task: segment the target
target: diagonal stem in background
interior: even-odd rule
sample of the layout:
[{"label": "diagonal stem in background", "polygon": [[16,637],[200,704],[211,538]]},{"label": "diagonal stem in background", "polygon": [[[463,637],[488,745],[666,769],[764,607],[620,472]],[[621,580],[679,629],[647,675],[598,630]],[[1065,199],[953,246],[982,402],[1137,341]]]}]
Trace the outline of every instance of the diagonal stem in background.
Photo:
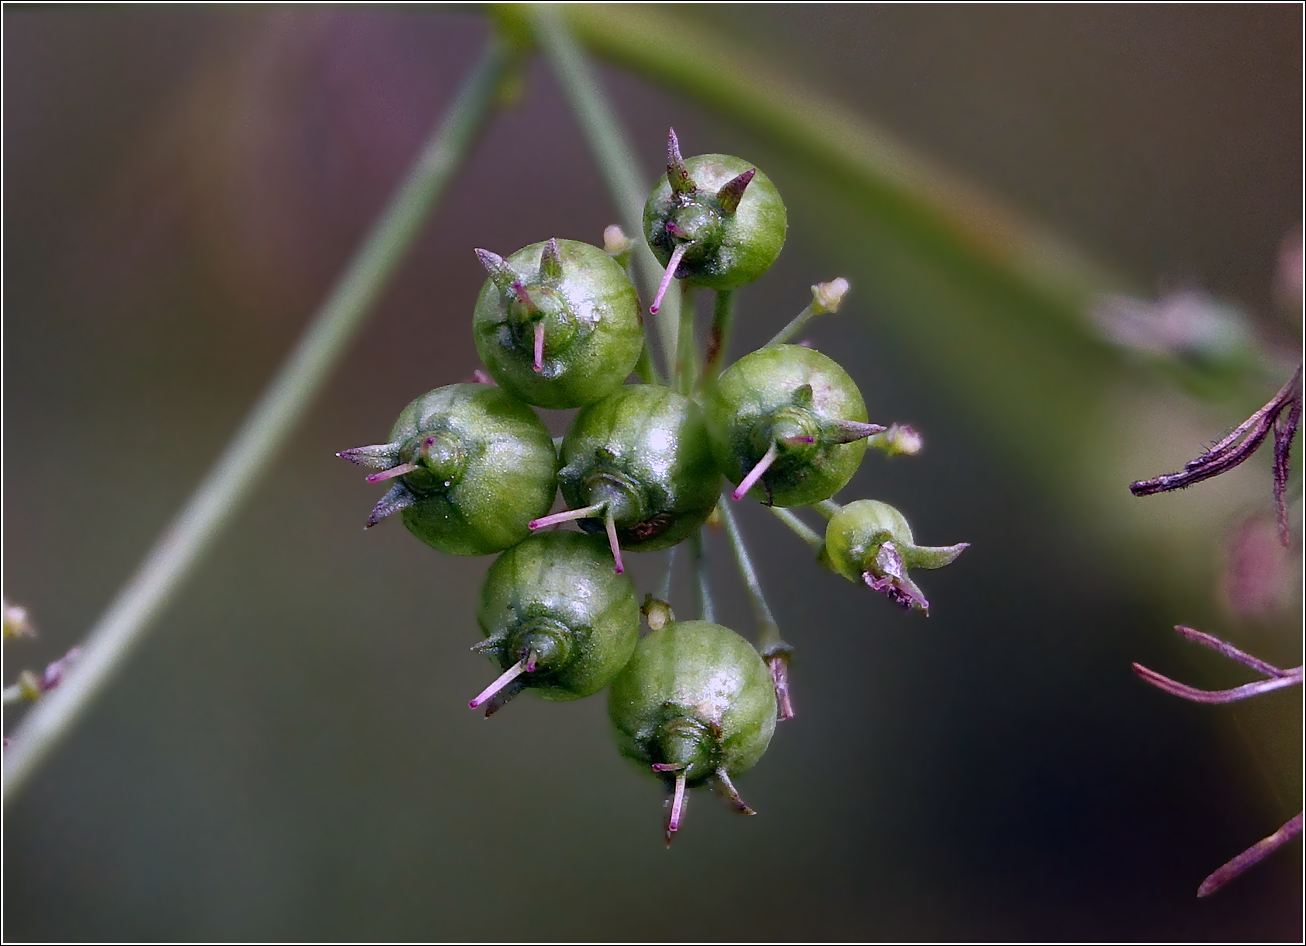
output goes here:
[{"label": "diagonal stem in background", "polygon": [[62,683],[37,703],[21,723],[4,754],[3,802],[7,805],[116,672],[239,509],[337,365],[473,144],[498,98],[501,80],[514,55],[495,41],[464,84],[443,123],[427,141],[408,174],[291,354],[209,473],[86,638],[81,657]]}]

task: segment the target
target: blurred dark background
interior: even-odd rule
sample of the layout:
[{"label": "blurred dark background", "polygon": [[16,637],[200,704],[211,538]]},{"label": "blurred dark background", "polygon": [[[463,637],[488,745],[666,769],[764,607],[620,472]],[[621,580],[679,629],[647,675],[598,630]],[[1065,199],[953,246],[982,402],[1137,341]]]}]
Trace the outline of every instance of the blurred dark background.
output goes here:
[{"label": "blurred dark background", "polygon": [[[602,699],[551,705],[523,697],[488,723],[464,706],[493,670],[473,654],[475,590],[490,560],[439,556],[391,522],[365,534],[361,523],[379,491],[332,453],[382,437],[405,402],[478,367],[468,322],[483,275],[470,248],[508,252],[551,235],[597,242],[616,213],[548,67],[531,63],[520,103],[495,118],[355,347],[268,477],[129,665],[4,819],[4,937],[15,940],[605,939],[1300,939],[1302,928],[1300,840],[1206,902],[1193,898],[1200,879],[1300,808],[1301,693],[1283,691],[1234,708],[1189,705],[1143,685],[1128,669],[1134,659],[1202,686],[1233,686],[1249,677],[1172,639],[1171,624],[1192,623],[1287,667],[1301,660],[1297,564],[1252,608],[1229,603],[1229,538],[1270,509],[1267,458],[1175,498],[1132,501],[1125,483],[1175,468],[1265,400],[1300,342],[1300,305],[1285,316],[1272,291],[1282,240],[1301,225],[1302,10],[1296,5],[1035,8],[815,6],[673,11],[731,31],[736,41],[1075,242],[1141,293],[1193,285],[1238,308],[1268,381],[1206,404],[1125,355],[1095,395],[1116,426],[1082,431],[1098,465],[1071,484],[1004,447],[1003,424],[893,327],[903,315],[860,295],[855,244],[832,254],[817,189],[789,164],[767,169],[791,204],[790,242],[775,269],[742,295],[734,355],[763,342],[807,301],[809,284],[843,274],[854,282],[846,309],[807,333],[860,383],[873,419],[910,421],[927,436],[921,456],[890,462],[872,455],[842,498],[873,496],[900,506],[925,544],[973,543],[953,567],[921,576],[932,615],[907,614],[811,564],[809,550],[757,506],[740,512],[785,635],[795,646],[795,720],[781,725],[767,757],[738,786],[760,816],[745,821],[698,793],[674,850],[662,849],[660,788],[616,757]],[[475,12],[445,10],[45,8],[4,7],[4,591],[31,611],[40,639],[6,644],[4,681],[57,657],[81,638],[225,445],[477,59],[490,25]],[[768,153],[729,120],[608,64],[599,70],[652,182],[672,123],[688,152]],[[749,633],[748,611],[719,536],[710,545],[723,622]],[[640,590],[651,590],[663,558],[632,555]]]}]

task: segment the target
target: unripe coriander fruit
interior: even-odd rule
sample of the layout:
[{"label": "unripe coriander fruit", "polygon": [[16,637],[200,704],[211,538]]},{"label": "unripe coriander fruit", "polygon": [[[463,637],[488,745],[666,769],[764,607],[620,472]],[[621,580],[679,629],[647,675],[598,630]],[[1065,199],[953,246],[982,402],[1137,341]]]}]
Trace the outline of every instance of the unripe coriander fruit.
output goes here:
[{"label": "unripe coriander fruit", "polygon": [[555,239],[531,245],[504,259],[486,250],[475,251],[490,275],[480,293],[474,313],[474,339],[479,353],[494,381],[523,400],[546,408],[569,408],[595,402],[610,393],[632,373],[644,343],[639,298],[625,271],[602,250],[581,242]]},{"label": "unripe coriander fruit", "polygon": [[490,554],[513,546],[530,535],[528,523],[550,509],[556,492],[557,457],[549,432],[533,410],[499,387],[477,384],[454,384],[437,389],[411,402],[400,414],[387,443],[341,451],[340,457],[384,471],[367,477],[368,482],[395,481],[369,516],[367,527],[375,526],[382,518],[401,510],[404,523],[416,537],[440,551],[464,555]]},{"label": "unripe coriander fruit", "polygon": [[752,814],[735,790],[732,780],[750,769],[766,751],[776,725],[776,699],[771,676],[760,656],[748,642],[726,627],[702,621],[674,622],[641,638],[626,668],[613,680],[608,707],[619,752],[640,768],[662,778],[674,794],[667,821],[668,844],[683,819],[685,789],[709,783],[741,812]]},{"label": "unripe coriander fruit", "polygon": [[876,500],[859,500],[843,506],[828,522],[822,561],[840,574],[852,581],[861,581],[905,608],[916,608],[928,614],[929,602],[907,573],[910,568],[938,569],[950,563],[969,545],[964,543],[946,547],[927,547],[916,545],[909,523],[896,508]]},{"label": "unripe coriander fruit", "polygon": [[668,548],[680,542],[706,521],[718,499],[720,478],[712,457],[702,410],[691,400],[659,385],[626,385],[607,398],[580,411],[561,443],[559,483],[570,510],[532,523],[536,528],[575,518],[586,532],[608,532],[618,570],[622,568],[619,549],[650,551]]},{"label": "unripe coriander fruit", "polygon": [[490,657],[504,673],[469,704],[473,709],[484,704],[487,717],[526,687],[548,700],[573,700],[594,694],[607,685],[627,663],[637,642],[641,608],[631,579],[613,572],[603,540],[571,531],[536,534],[499,557],[490,568],[481,591],[477,620],[487,639],[474,648]]},{"label": "unripe coriander fruit", "polygon": [[867,422],[866,408],[856,385],[836,362],[812,348],[790,345],[773,345],[754,351],[739,360],[721,375],[705,407],[713,454],[722,473],[737,486],[735,500],[748,493],[768,505],[783,506],[806,505],[829,498],[853,477],[866,449],[865,438],[885,428]]},{"label": "unripe coriander fruit", "polygon": [[668,172],[657,182],[645,206],[643,218],[644,236],[656,257],[668,269],[651,311],[656,312],[671,277],[683,279],[687,285],[720,290],[732,289],[757,279],[773,264],[783,246],[788,225],[784,203],[770,179],[749,162],[728,155],[710,154],[682,159],[674,130],[668,135]]}]

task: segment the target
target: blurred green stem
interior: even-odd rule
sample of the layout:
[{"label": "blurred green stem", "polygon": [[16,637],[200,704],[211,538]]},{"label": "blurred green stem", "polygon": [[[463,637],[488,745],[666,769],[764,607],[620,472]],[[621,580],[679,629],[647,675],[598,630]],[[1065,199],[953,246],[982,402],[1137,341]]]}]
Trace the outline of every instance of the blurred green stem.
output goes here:
[{"label": "blurred green stem", "polygon": [[735,294],[733,290],[716,290],[714,296],[713,321],[708,338],[707,349],[701,384],[701,390],[705,398],[710,393],[720,373],[720,366],[723,360],[731,329]]},{"label": "blurred green stem", "polygon": [[723,493],[717,509],[723,520],[741,576],[749,594],[758,628],[757,648],[764,656],[779,649],[788,649],[783,641],[776,621],[765,599],[761,584],[732,510],[728,493]]},{"label": "blurred green stem", "polygon": [[[567,24],[552,4],[529,4],[517,8],[547,56],[597,160],[628,237],[632,240],[635,258],[647,296],[651,299],[662,277],[663,268],[656,260],[643,237],[643,207],[650,189],[641,176],[640,166],[617,117],[607,100],[580,48],[570,34]],[[658,313],[657,328],[663,355],[670,374],[675,364],[680,300],[675,284],[665,294]],[[512,11],[501,7],[499,14],[510,20]]]},{"label": "blurred green stem", "polygon": [[695,311],[693,290],[687,290],[684,295],[683,304],[679,317],[679,324],[677,338],[677,351],[674,370],[674,385],[676,392],[688,397],[693,389],[696,380],[697,356],[695,341],[694,322]]},{"label": "blurred green stem", "polygon": [[63,682],[40,701],[22,721],[4,755],[3,803],[8,804],[60,740],[71,732],[79,716],[125,662],[130,653],[235,515],[324,385],[421,230],[432,208],[462,163],[498,99],[501,80],[515,56],[496,41],[463,85],[448,115],[423,148],[403,182],[295,348],[212,469],[86,638],[82,654]]},{"label": "blurred green stem", "polygon": [[824,545],[823,537],[800,520],[795,514],[784,508],[778,507],[770,507],[772,513],[801,538],[809,544],[813,549],[819,553]]},{"label": "blurred green stem", "polygon": [[693,588],[695,595],[696,613],[701,620],[711,623],[715,622],[714,610],[707,570],[707,564],[703,538],[703,529],[699,528],[691,537],[692,549],[691,571],[693,578]]},{"label": "blurred green stem", "polygon": [[829,499],[816,502],[811,507],[828,520],[841,511],[841,505]]}]

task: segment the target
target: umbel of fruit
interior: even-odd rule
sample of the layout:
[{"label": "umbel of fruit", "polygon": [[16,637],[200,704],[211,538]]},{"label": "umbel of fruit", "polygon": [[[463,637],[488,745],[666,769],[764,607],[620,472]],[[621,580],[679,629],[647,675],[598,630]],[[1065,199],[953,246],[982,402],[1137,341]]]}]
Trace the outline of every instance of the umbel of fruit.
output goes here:
[{"label": "umbel of fruit", "polygon": [[688,285],[719,290],[732,289],[757,279],[774,263],[784,243],[788,223],[784,203],[770,179],[753,165],[739,158],[715,153],[682,159],[675,132],[671,129],[668,142],[667,173],[656,184],[645,206],[643,218],[644,233],[648,244],[666,270],[651,311],[656,313],[671,277],[683,279]]},{"label": "umbel of fruit", "polygon": [[490,568],[481,591],[477,620],[486,639],[475,648],[497,664],[503,673],[469,704],[473,709],[485,704],[487,717],[527,687],[547,700],[571,700],[591,695],[606,686],[627,663],[636,644],[640,619],[639,604],[631,578],[613,573],[603,541],[574,531],[536,534],[499,557]]},{"label": "umbel of fruit", "polygon": [[367,528],[398,511],[413,535],[440,551],[464,555],[490,554],[511,547],[529,536],[529,521],[549,511],[556,492],[557,457],[549,432],[535,412],[499,387],[480,384],[453,384],[435,390],[411,402],[401,413],[386,443],[340,451],[341,458],[382,470],[367,477],[368,482],[394,481],[368,518]]},{"label": "umbel of fruit", "polygon": [[629,663],[613,682],[609,697],[609,712],[619,752],[643,770],[664,779],[672,794],[666,826],[668,845],[683,820],[686,789],[709,784],[741,813],[752,814],[735,789],[733,779],[747,771],[760,759],[769,744],[776,724],[776,697],[770,673],[753,647],[735,632],[719,625],[701,621],[673,622],[641,639]]},{"label": "umbel of fruit", "polygon": [[866,449],[865,438],[884,430],[884,426],[867,423],[866,407],[855,384],[836,362],[814,349],[791,345],[772,345],[747,354],[722,374],[705,406],[714,457],[723,474],[738,487],[732,497],[737,500],[749,492],[769,506],[802,506],[827,499],[849,482],[859,465]]},{"label": "umbel of fruit", "polygon": [[623,387],[604,400],[581,409],[560,445],[560,487],[570,510],[536,520],[531,524],[534,529],[575,518],[586,532],[607,532],[618,572],[622,570],[620,550],[651,551],[668,548],[680,542],[705,522],[717,503],[719,476],[713,461],[702,411],[693,401],[662,386],[643,384]]},{"label": "umbel of fruit", "polygon": [[914,568],[936,569],[951,563],[969,544],[963,543],[946,547],[927,547],[916,545],[908,522],[896,508],[876,500],[859,500],[843,506],[828,522],[822,560],[831,568],[852,581],[861,581],[905,608],[916,608],[928,614],[929,604],[921,590],[908,576],[908,570]]},{"label": "umbel of fruit", "polygon": [[644,344],[638,295],[626,274],[604,251],[581,242],[553,239],[526,247],[506,259],[481,248],[475,251],[490,275],[480,293],[474,312],[474,337],[478,352],[495,382],[528,403],[549,408],[572,408],[597,401],[619,386],[631,374]]}]

